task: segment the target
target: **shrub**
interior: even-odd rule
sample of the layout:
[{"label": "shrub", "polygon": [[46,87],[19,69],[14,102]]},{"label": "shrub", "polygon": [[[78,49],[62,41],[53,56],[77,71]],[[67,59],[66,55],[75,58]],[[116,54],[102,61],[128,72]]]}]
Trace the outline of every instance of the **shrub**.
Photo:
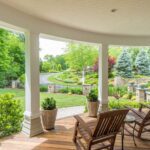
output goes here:
[{"label": "shrub", "polygon": [[71,88],[70,91],[72,94],[77,94],[81,95],[82,93],[82,89],[78,88]]},{"label": "shrub", "polygon": [[15,96],[11,94],[3,94],[5,95],[0,95],[0,137],[7,136],[20,131],[21,129],[21,125],[23,118],[23,114],[22,107],[20,101],[21,100],[17,100],[13,97]]},{"label": "shrub", "polygon": [[125,99],[132,99],[133,95],[133,94],[134,93],[130,92],[124,95],[123,96],[122,98]]},{"label": "shrub", "polygon": [[93,102],[98,101],[98,89],[92,89],[87,97],[87,100]]},{"label": "shrub", "polygon": [[114,109],[118,108],[116,109],[121,108],[125,108],[125,106],[128,106],[134,108],[139,108],[140,105],[139,102],[128,100],[119,100],[119,104],[118,106],[118,101],[116,99],[112,99],[110,100],[109,101],[109,108]]},{"label": "shrub", "polygon": [[56,101],[53,97],[49,98],[48,97],[43,100],[41,105],[43,110],[52,110],[56,108]]},{"label": "shrub", "polygon": [[40,92],[47,92],[48,91],[48,87],[47,86],[41,85],[40,88]]},{"label": "shrub", "polygon": [[58,91],[61,93],[66,93],[73,94],[77,94],[81,95],[82,93],[82,89],[80,88],[63,88]]},{"label": "shrub", "polygon": [[111,86],[108,87],[108,90],[109,96],[117,96],[117,94],[120,98],[121,97],[126,94],[127,94],[127,87],[125,86],[119,87],[115,87],[111,85]]},{"label": "shrub", "polygon": [[136,95],[132,96],[131,100],[134,101],[136,100],[136,96],[134,96]]},{"label": "shrub", "polygon": [[64,93],[68,93],[69,91],[69,89],[67,88],[63,88],[61,89],[57,92]]}]

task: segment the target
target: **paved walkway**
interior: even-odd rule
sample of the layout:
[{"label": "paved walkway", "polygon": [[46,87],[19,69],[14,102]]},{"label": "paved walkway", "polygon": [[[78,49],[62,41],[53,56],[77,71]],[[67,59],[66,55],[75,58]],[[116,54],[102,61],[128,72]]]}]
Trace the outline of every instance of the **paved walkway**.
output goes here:
[{"label": "paved walkway", "polygon": [[47,84],[51,83],[48,79],[49,77],[54,75],[55,74],[59,74],[57,73],[40,73],[40,84]]},{"label": "paved walkway", "polygon": [[77,106],[73,107],[63,108],[58,109],[57,118],[58,119],[65,118],[66,117],[73,116],[78,114],[82,114],[84,112],[84,108],[86,107],[83,106]]}]

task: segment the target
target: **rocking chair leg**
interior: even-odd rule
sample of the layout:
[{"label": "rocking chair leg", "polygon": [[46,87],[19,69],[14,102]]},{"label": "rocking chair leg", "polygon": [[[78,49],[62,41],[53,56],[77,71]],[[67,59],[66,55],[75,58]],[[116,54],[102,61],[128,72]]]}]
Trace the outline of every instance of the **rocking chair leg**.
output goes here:
[{"label": "rocking chair leg", "polygon": [[111,145],[110,150],[113,150],[114,148],[115,141],[116,137],[111,140]]},{"label": "rocking chair leg", "polygon": [[141,138],[141,134],[142,134],[143,127],[140,127],[137,137],[140,138]]},{"label": "rocking chair leg", "polygon": [[77,128],[79,123],[77,122],[76,122],[74,131],[73,142],[76,143],[77,137],[76,139],[77,136],[77,132],[78,134]]}]

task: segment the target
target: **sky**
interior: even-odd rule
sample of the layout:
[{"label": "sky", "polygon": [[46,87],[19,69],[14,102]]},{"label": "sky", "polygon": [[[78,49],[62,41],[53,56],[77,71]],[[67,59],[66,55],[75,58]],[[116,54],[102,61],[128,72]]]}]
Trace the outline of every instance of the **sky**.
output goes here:
[{"label": "sky", "polygon": [[40,53],[40,57],[43,61],[44,56],[48,54],[51,55],[53,55],[54,56],[63,54],[66,47],[68,43],[66,42],[59,41],[53,40],[48,39],[40,38],[40,50],[41,48]]}]

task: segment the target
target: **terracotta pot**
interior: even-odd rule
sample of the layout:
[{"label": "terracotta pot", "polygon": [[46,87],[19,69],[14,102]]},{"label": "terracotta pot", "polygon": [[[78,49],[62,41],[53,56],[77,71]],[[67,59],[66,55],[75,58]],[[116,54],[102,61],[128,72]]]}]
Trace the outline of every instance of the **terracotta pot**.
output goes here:
[{"label": "terracotta pot", "polygon": [[91,117],[97,117],[97,114],[99,106],[99,101],[93,102],[88,101],[87,106],[88,104],[88,116]]},{"label": "terracotta pot", "polygon": [[42,122],[45,129],[54,129],[55,122],[57,113],[57,109],[52,109],[54,110],[42,110]]}]

